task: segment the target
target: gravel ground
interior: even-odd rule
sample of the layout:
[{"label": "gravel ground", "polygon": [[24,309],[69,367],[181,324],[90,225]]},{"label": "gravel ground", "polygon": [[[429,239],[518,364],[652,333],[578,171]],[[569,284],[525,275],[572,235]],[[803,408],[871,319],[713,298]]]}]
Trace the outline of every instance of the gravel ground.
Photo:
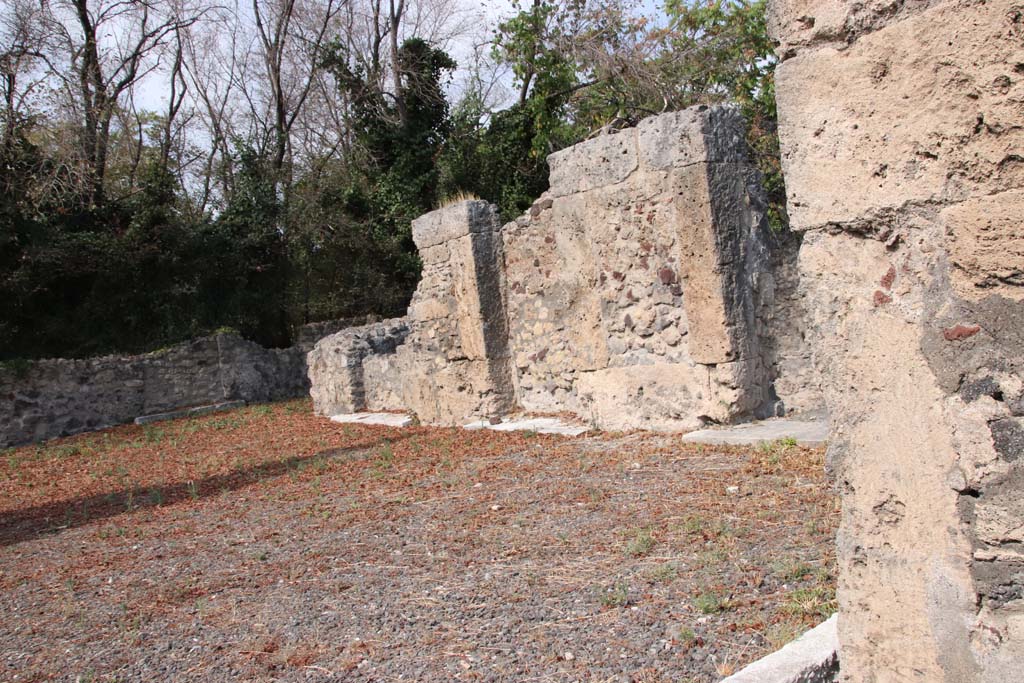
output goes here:
[{"label": "gravel ground", "polygon": [[595,434],[574,438],[419,427],[402,429],[340,425],[310,415],[308,402],[290,402],[144,428],[130,426],[4,452],[0,464],[0,681],[138,681],[715,681],[781,645],[834,610],[835,499],[824,480],[821,451],[780,444],[762,450],[686,445],[666,434]]}]

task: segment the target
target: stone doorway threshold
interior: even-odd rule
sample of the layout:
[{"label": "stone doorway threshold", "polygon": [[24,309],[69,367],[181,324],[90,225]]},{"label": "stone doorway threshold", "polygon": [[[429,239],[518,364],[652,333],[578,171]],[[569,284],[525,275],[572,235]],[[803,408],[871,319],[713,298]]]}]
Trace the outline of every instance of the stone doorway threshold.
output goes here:
[{"label": "stone doorway threshold", "polygon": [[[705,429],[684,434],[681,438],[684,442],[718,445],[740,445],[755,446],[784,439],[793,439],[799,446],[816,447],[824,445],[828,438],[828,419],[823,415],[811,415],[801,418],[774,418],[756,422]],[[501,422],[476,421],[463,425],[466,430],[488,429],[496,431],[530,431],[542,434],[554,434],[566,436],[577,436],[590,431],[589,427],[553,417],[505,417]],[[379,412],[363,412],[337,415],[330,417],[332,422],[404,427],[414,425],[413,418],[407,414]]]},{"label": "stone doorway threshold", "polygon": [[[462,426],[468,430],[488,429],[496,431],[530,431],[542,434],[554,434],[566,436],[576,436],[591,431],[589,427],[570,423],[554,417],[512,417],[493,424],[487,421],[472,422]],[[411,416],[400,413],[372,412],[355,413],[330,416],[331,422],[346,424],[362,424],[401,427],[411,426],[414,422]]]},{"label": "stone doorway threshold", "polygon": [[334,415],[329,418],[332,422],[338,423],[349,424],[353,423],[358,424],[378,425],[396,427],[405,427],[413,425],[413,419],[408,415],[400,413],[384,413],[363,412],[355,413]]},{"label": "stone doorway threshold", "polygon": [[739,672],[722,680],[721,683],[828,683],[836,680],[839,667],[838,656],[837,615],[833,614],[831,617],[777,651],[751,664]]},{"label": "stone doorway threshold", "polygon": [[493,424],[487,421],[479,421],[466,424],[463,428],[471,430],[488,429],[495,431],[530,431],[542,434],[553,434],[567,436],[577,436],[592,430],[589,427],[577,424],[572,424],[555,417],[516,417],[514,418],[505,418],[500,422]]},{"label": "stone doorway threshold", "polygon": [[785,439],[794,439],[799,446],[816,447],[822,446],[828,441],[828,418],[822,415],[814,415],[802,419],[788,418],[774,418],[756,422],[705,429],[687,433],[682,438],[683,442],[701,443],[713,445],[759,445]]}]

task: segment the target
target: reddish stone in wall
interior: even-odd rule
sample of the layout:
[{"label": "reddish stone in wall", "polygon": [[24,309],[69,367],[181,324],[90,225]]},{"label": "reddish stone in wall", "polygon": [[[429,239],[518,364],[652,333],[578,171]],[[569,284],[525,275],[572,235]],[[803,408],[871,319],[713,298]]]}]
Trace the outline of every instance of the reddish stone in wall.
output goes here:
[{"label": "reddish stone in wall", "polygon": [[956,341],[968,338],[976,334],[981,330],[980,326],[975,325],[967,326],[959,324],[951,328],[945,329],[942,334],[947,341]]}]

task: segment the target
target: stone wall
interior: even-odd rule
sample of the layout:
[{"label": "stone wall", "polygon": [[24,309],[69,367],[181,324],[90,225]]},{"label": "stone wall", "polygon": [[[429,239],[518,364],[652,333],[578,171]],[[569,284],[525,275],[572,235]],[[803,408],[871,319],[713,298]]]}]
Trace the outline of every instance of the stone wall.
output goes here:
[{"label": "stone wall", "polygon": [[423,263],[422,276],[405,318],[348,330],[324,339],[308,356],[315,411],[324,415],[365,410],[410,410],[424,422],[436,424],[461,424],[475,417],[497,417],[514,408],[513,388],[510,376],[507,325],[504,298],[501,228],[494,206],[478,200],[459,202],[430,213],[413,222],[413,236]]},{"label": "stone wall", "polygon": [[161,351],[135,356],[109,356],[86,359],[51,359],[28,362],[24,367],[0,366],[0,447],[35,441],[92,430],[132,421],[136,417],[175,410],[179,408],[239,400],[257,402],[304,396],[309,388],[305,357],[312,344],[300,343],[288,349],[267,349],[233,334],[218,334],[177,345]]},{"label": "stone wall", "polygon": [[826,0],[773,0],[771,23],[782,59],[776,79],[784,169],[793,226],[805,234],[798,263],[812,318],[812,350],[818,360],[833,427],[828,459],[842,495],[843,513],[839,537],[841,666],[846,681],[1019,681],[1024,665],[1024,331],[1024,8],[1007,0],[959,0],[885,3]]},{"label": "stone wall", "polygon": [[494,208],[483,201],[461,202],[426,215],[413,223],[413,235],[425,267],[406,318],[342,332],[323,341],[309,357],[315,409],[322,414],[368,410],[411,410],[427,423],[454,424],[524,410],[534,412],[571,412],[601,428],[685,430],[775,413],[791,398],[797,408],[811,406],[818,394],[803,345],[803,319],[798,309],[786,310],[800,298],[793,260],[798,239],[775,239],[768,231],[759,179],[746,158],[742,118],[733,107],[699,107],[646,119],[638,127],[587,141],[551,156],[551,189],[523,216],[501,228]]},{"label": "stone wall", "polygon": [[771,400],[756,327],[762,274],[768,270],[764,208],[756,178],[745,159],[742,118],[731,108],[693,108],[645,120],[638,127],[588,141],[550,156],[551,187],[530,212],[504,230],[511,342],[519,404],[529,411],[573,411],[606,429],[646,428],[684,430],[756,413]]}]

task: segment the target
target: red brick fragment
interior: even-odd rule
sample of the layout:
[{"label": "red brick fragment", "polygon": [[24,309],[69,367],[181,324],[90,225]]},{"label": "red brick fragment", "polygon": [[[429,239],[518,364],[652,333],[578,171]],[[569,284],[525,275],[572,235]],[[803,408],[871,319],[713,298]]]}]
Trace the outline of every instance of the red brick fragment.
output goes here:
[{"label": "red brick fragment", "polygon": [[980,326],[974,325],[966,326],[958,323],[956,326],[943,330],[943,337],[948,341],[956,341],[968,338],[976,334],[981,330]]},{"label": "red brick fragment", "polygon": [[880,283],[883,288],[887,290],[891,290],[893,284],[896,278],[897,272],[894,266],[890,264],[890,267],[886,274],[883,276]]},{"label": "red brick fragment", "polygon": [[667,268],[663,268],[658,271],[659,279],[663,285],[669,285],[674,284],[677,280],[674,270]]},{"label": "red brick fragment", "polygon": [[892,297],[879,290],[874,291],[873,301],[875,306],[877,307],[892,302]]}]

